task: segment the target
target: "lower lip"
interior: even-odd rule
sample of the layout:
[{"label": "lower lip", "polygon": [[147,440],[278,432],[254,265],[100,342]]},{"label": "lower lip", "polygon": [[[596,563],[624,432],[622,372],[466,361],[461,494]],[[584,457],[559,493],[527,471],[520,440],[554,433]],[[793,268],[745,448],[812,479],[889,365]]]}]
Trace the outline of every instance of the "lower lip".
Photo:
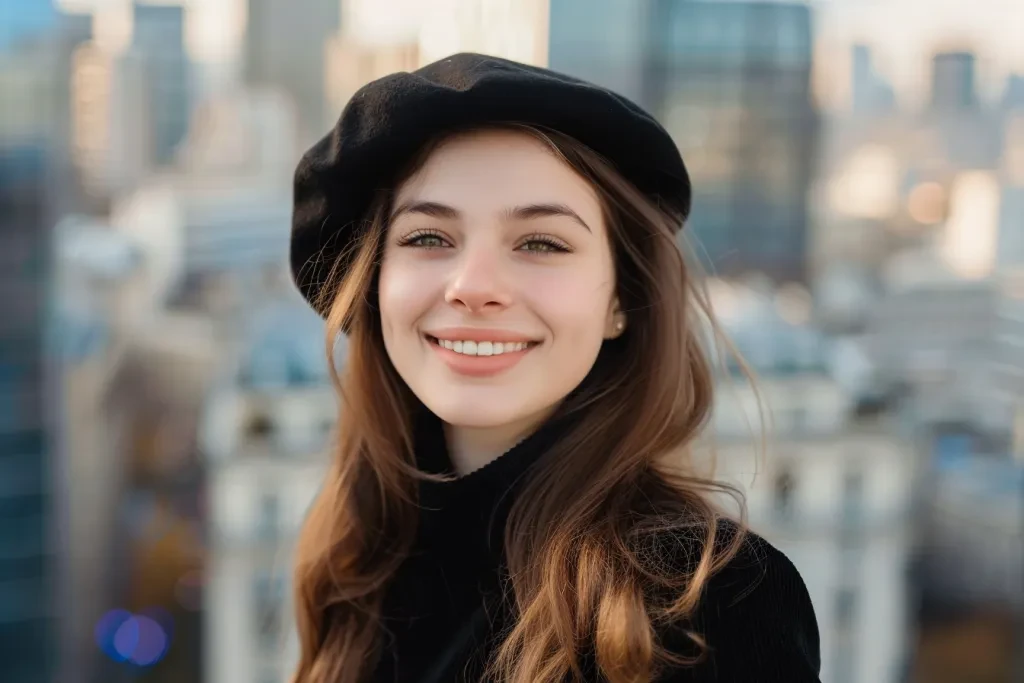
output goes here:
[{"label": "lower lip", "polygon": [[510,352],[489,356],[473,356],[459,353],[441,346],[433,341],[428,339],[429,344],[440,356],[450,369],[458,374],[473,377],[486,377],[495,375],[508,370],[518,364],[535,346],[530,346],[520,351]]}]

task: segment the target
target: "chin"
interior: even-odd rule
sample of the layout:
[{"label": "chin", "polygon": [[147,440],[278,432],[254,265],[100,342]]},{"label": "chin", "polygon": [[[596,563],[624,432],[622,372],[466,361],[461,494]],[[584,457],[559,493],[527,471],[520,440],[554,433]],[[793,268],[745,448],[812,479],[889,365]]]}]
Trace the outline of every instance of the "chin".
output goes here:
[{"label": "chin", "polygon": [[444,401],[439,403],[433,402],[426,404],[442,421],[453,426],[472,429],[485,429],[498,428],[518,422],[525,419],[526,415],[516,412],[512,412],[500,407],[492,408],[483,407],[479,405],[459,405],[458,402]]},{"label": "chin", "polygon": [[539,406],[533,409],[529,406],[511,404],[507,401],[501,401],[470,395],[460,395],[457,389],[444,396],[428,396],[421,399],[426,406],[444,422],[456,427],[472,429],[491,429],[504,427],[528,421],[545,412],[545,408]]}]

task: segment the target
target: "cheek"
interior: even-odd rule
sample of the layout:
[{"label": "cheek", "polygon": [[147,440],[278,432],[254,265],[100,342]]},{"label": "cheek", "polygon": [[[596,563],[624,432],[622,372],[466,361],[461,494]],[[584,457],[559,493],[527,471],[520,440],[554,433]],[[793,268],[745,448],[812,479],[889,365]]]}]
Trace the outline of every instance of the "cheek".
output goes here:
[{"label": "cheek", "polygon": [[427,279],[421,276],[418,270],[385,258],[381,268],[378,289],[378,298],[385,341],[391,336],[412,329],[416,320],[424,314],[429,305],[430,295]]},{"label": "cheek", "polygon": [[602,272],[583,276],[537,278],[531,281],[529,289],[533,309],[551,330],[556,340],[570,341],[576,344],[587,343],[599,344],[603,337],[613,288],[608,278]]}]

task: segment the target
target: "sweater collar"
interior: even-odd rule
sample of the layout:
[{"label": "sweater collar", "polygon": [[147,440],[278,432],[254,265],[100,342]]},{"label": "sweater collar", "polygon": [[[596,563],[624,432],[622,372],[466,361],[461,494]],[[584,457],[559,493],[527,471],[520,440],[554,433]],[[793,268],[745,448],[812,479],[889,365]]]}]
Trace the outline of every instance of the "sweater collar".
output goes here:
[{"label": "sweater collar", "polygon": [[499,546],[508,514],[530,472],[565,431],[566,418],[553,417],[516,445],[485,465],[465,475],[458,476],[450,457],[442,421],[421,404],[415,418],[415,453],[417,467],[428,473],[449,475],[457,477],[446,482],[420,481],[421,524],[427,533],[434,527],[443,533],[456,524],[465,541],[474,540],[488,544],[491,550]]},{"label": "sweater collar", "polygon": [[444,474],[456,478],[441,485],[453,489],[506,489],[517,480],[521,479],[551,446],[564,431],[565,418],[554,417],[543,423],[536,430],[499,456],[482,466],[464,475],[458,475],[451,459],[442,421],[421,403],[416,412],[415,427],[415,448],[416,464],[421,470],[434,474]]}]

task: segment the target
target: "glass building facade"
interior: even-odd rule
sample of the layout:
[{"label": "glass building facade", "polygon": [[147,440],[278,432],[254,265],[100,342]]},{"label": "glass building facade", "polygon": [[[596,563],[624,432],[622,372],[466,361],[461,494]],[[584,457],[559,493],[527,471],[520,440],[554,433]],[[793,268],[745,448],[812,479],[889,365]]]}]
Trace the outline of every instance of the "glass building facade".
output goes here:
[{"label": "glass building facade", "polygon": [[[761,2],[704,2],[693,0],[642,0],[633,4],[603,0],[595,5],[575,0],[552,0],[550,32],[552,68],[586,78],[636,99],[663,123],[679,146],[695,184],[695,196],[688,234],[709,267],[720,276],[734,276],[757,270],[779,281],[806,281],[808,231],[807,199],[818,128],[810,91],[812,36],[810,8],[801,4]],[[594,16],[584,23],[581,13],[601,14],[615,40],[609,45],[580,36],[584,26],[593,32]],[[612,64],[630,65],[626,72]]]},{"label": "glass building facade", "polygon": [[185,48],[185,9],[180,6],[168,6],[135,4],[132,51],[143,63],[146,75],[145,82],[147,91],[145,99],[153,137],[152,142],[153,160],[160,165],[172,162],[176,149],[188,132],[193,102],[193,81],[190,61]]},{"label": "glass building facade", "polygon": [[49,683],[58,679],[63,645],[58,626],[62,607],[60,523],[61,478],[54,418],[55,395],[50,346],[51,232],[60,197],[53,191],[58,183],[62,140],[61,83],[67,84],[56,56],[61,48],[62,18],[48,0],[21,0],[3,3],[0,13],[0,163],[0,681],[15,683]]},{"label": "glass building facade", "polygon": [[0,680],[24,683],[50,681],[55,653],[54,612],[55,579],[53,494],[54,466],[46,406],[47,370],[45,346],[48,245],[47,190],[48,156],[44,148],[28,145],[15,146],[0,144]]}]

